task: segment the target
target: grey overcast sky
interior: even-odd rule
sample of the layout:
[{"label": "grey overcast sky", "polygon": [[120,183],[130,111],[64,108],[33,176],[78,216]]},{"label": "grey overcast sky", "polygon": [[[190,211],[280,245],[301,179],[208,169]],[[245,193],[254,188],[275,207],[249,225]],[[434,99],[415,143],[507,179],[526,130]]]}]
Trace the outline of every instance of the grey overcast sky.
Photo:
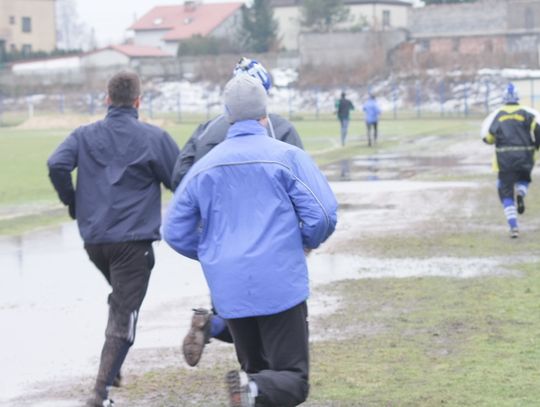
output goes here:
[{"label": "grey overcast sky", "polygon": [[[119,43],[126,37],[126,29],[132,24],[135,19],[142,16],[152,8],[160,5],[183,4],[184,0],[76,0],[77,8],[80,21],[90,28],[94,28],[97,41],[99,46],[104,46]],[[204,0],[204,3],[231,2],[241,1],[243,0]]]}]

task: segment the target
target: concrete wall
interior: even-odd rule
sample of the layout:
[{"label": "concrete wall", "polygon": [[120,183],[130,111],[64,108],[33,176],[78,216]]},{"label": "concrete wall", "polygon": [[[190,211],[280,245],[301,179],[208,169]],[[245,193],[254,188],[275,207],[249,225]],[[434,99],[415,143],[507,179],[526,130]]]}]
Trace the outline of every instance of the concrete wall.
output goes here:
[{"label": "concrete wall", "polygon": [[375,55],[380,60],[386,60],[387,53],[407,39],[407,33],[403,30],[394,30],[392,31],[370,31],[353,33],[347,32],[326,34],[312,33],[303,33],[300,37],[300,56],[302,65],[306,64],[320,66],[342,66],[353,68],[359,64],[370,63]]},{"label": "concrete wall", "polygon": [[536,31],[540,30],[540,2],[532,0],[512,0],[507,9],[508,17],[508,24],[507,26],[509,30],[514,31],[534,30]]},{"label": "concrete wall", "polygon": [[[54,50],[56,46],[56,33],[55,4],[55,0],[0,0],[0,39],[5,40],[5,49],[9,52],[13,46],[20,51],[25,44],[30,45],[32,51],[44,51],[48,52]],[[23,32],[22,27],[22,21],[23,17],[28,17],[31,21],[31,32]],[[13,24],[9,20],[13,17]]]},{"label": "concrete wall", "polygon": [[409,30],[413,38],[420,38],[451,35],[459,35],[463,36],[477,34],[483,35],[489,33],[501,33],[506,31],[507,25],[507,0],[485,0],[472,3],[434,5],[411,9],[409,16]]},{"label": "concrete wall", "polygon": [[128,66],[130,63],[130,58],[123,54],[115,50],[111,49],[106,49],[88,54],[82,56],[81,61],[81,66],[83,69],[88,68],[94,68],[114,66]]}]

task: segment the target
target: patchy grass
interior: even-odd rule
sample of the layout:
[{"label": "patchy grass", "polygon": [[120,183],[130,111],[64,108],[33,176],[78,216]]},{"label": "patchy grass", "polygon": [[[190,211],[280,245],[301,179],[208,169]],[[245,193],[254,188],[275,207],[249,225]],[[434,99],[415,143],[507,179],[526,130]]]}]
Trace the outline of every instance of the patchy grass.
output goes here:
[{"label": "patchy grass", "polygon": [[[331,295],[339,299],[337,310],[332,314],[311,319],[311,331],[324,334],[324,339],[311,343],[311,393],[305,407],[342,406],[481,406],[536,406],[540,396],[540,372],[537,368],[540,358],[538,298],[540,294],[540,276],[537,272],[540,263],[517,265],[513,275],[473,279],[427,278],[351,280],[320,287],[314,294]],[[211,344],[199,367],[191,370],[181,363],[174,367],[157,368],[135,377],[122,389],[114,391],[113,398],[133,406],[227,406],[223,377],[226,371],[236,367],[231,346],[218,346]]]},{"label": "patchy grass", "polygon": [[[347,281],[323,288],[325,294],[332,293],[342,299],[340,309],[334,314],[316,321],[316,329],[332,332],[348,332],[349,338],[314,343],[313,347],[312,386],[312,401],[325,405],[368,406],[535,406],[540,398],[540,390],[537,385],[540,375],[537,367],[540,360],[540,350],[537,332],[540,325],[540,315],[537,311],[540,291],[540,277],[537,272],[540,263],[520,265],[521,277],[494,277],[468,280],[439,278],[387,279]],[[376,323],[382,327],[374,331],[362,328]]]},{"label": "patchy grass", "polygon": [[[45,206],[58,201],[47,175],[46,160],[54,150],[69,133],[69,129],[28,130],[9,127],[0,127],[0,186],[0,207],[14,207],[19,204],[28,204],[41,203]],[[352,141],[344,147],[338,146],[339,128],[337,120],[298,120],[293,123],[302,137],[306,148],[320,165],[359,155],[375,154],[380,150],[407,148],[407,142],[429,134],[448,135],[467,131],[477,122],[452,119],[400,120],[386,120],[381,123],[381,141],[377,150],[368,148],[364,142]],[[0,234],[13,234],[53,223],[51,215],[38,215],[33,216],[21,215],[19,224],[16,220],[0,221]],[[197,127],[197,122],[193,121],[178,123],[172,120],[168,120],[165,127],[181,147]],[[363,133],[365,124],[360,120],[351,122],[351,134]],[[16,210],[11,215],[17,215]]]}]

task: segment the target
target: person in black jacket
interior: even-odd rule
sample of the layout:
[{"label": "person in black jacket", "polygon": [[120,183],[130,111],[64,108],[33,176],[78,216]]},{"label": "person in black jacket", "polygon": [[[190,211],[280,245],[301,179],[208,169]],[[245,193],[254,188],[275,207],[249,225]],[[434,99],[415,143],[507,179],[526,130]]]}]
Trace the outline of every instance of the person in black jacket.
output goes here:
[{"label": "person in black jacket", "polygon": [[[119,72],[108,81],[108,112],[104,119],[75,130],[60,145],[48,160],[49,176],[62,202],[68,206],[70,216],[77,221],[85,249],[90,259],[100,271],[113,289],[108,298],[109,314],[96,382],[87,406],[94,407],[112,406],[113,402],[109,398],[109,386],[119,385],[121,367],[130,347],[134,342],[139,309],[145,296],[154,262],[152,242],[160,239],[161,209],[161,184],[172,190],[171,176],[175,161],[180,151],[173,139],[164,130],[138,121],[141,87],[139,78],[135,73]],[[71,173],[77,167],[77,181],[74,189]]]},{"label": "person in black jacket", "polygon": [[337,117],[340,122],[341,134],[341,144],[343,147],[346,143],[350,118],[350,112],[355,108],[353,104],[350,100],[346,98],[346,93],[342,91],[340,99],[336,101],[335,105]]},{"label": "person in black jacket", "polygon": [[495,145],[496,160],[493,165],[498,173],[498,192],[510,230],[510,236],[516,239],[519,235],[517,215],[525,212],[525,198],[531,178],[531,173],[534,166],[534,154],[540,145],[540,129],[537,122],[539,116],[538,112],[519,104],[519,98],[513,84],[509,84],[503,98],[505,104],[485,119],[482,128],[482,136],[485,143]]},{"label": "person in black jacket", "polygon": [[[211,120],[199,125],[183,147],[181,153],[176,162],[172,177],[173,189],[178,186],[193,164],[209,152],[214,147],[224,140],[230,125],[223,114]],[[270,136],[279,140],[296,146],[303,149],[303,145],[299,135],[295,128],[288,120],[277,114],[268,114],[268,128]],[[241,72],[247,72],[252,76],[260,80],[267,91],[269,91],[272,85],[270,76],[264,67],[257,61],[243,57],[237,64],[234,70],[235,75]]]},{"label": "person in black jacket", "polygon": [[[172,179],[173,188],[177,188],[195,162],[199,160],[220,143],[224,141],[230,126],[224,114],[198,126],[184,146],[174,168]],[[192,317],[191,326],[183,342],[183,352],[186,362],[191,366],[197,365],[201,357],[205,345],[213,338],[230,343],[234,342],[224,320],[213,311],[203,308],[196,308]],[[268,132],[271,137],[303,149],[303,145],[298,133],[292,124],[286,119],[276,114],[268,114]],[[272,85],[270,76],[266,69],[257,61],[243,57],[236,65],[233,74],[237,75],[246,72],[260,81],[268,93]]]}]

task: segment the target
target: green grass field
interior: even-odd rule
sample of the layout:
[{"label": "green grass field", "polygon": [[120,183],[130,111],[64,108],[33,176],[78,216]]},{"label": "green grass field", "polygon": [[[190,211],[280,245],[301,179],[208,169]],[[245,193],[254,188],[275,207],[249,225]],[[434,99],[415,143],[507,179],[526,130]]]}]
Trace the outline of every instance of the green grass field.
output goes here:
[{"label": "green grass field", "polygon": [[[0,206],[42,202],[56,202],[56,197],[48,180],[46,160],[56,147],[69,133],[70,129],[27,130],[14,127],[0,127],[0,186]],[[350,129],[352,140],[344,149],[339,146],[339,128],[336,120],[299,120],[294,123],[302,138],[306,148],[314,157],[319,164],[323,164],[353,155],[371,153],[372,151],[354,137],[364,133],[364,126],[362,121],[352,121]],[[381,123],[381,147],[387,146],[391,143],[401,142],[411,138],[431,134],[447,135],[474,129],[476,122],[457,119],[435,119],[418,121],[409,120],[386,120]],[[197,126],[197,122],[176,123],[171,121],[165,127],[181,147]]]}]

